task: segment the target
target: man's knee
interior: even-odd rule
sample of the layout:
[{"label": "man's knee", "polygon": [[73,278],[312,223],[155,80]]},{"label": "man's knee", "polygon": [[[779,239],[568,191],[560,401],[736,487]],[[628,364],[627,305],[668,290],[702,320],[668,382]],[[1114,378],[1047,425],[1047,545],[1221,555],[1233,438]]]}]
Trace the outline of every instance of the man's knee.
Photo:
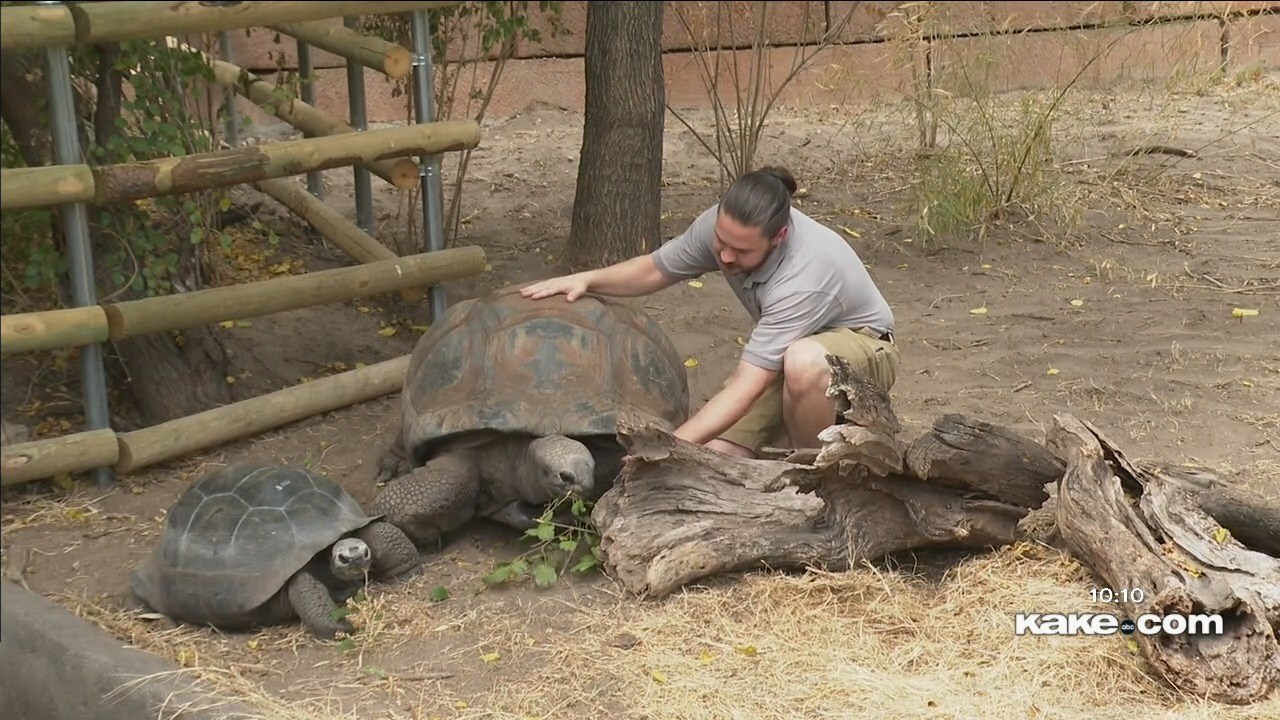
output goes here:
[{"label": "man's knee", "polygon": [[820,389],[825,391],[830,375],[830,366],[826,358],[829,351],[818,341],[810,337],[796,341],[785,351],[783,359],[783,374],[787,388],[793,391]]},{"label": "man's knee", "polygon": [[898,354],[896,346],[888,342],[872,339],[852,331],[826,333],[801,339],[790,346],[784,356],[784,374],[788,391],[793,394],[816,389],[825,392],[830,378],[830,367],[826,358],[828,354],[840,356],[849,362],[852,370],[877,384],[887,391],[895,384],[897,374]]}]

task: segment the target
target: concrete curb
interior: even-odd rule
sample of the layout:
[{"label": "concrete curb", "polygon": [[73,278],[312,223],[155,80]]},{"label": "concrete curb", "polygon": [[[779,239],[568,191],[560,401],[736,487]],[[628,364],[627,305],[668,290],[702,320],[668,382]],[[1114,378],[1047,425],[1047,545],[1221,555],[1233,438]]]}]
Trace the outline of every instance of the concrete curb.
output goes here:
[{"label": "concrete curb", "polygon": [[[237,720],[262,717],[238,701],[218,694],[180,672],[176,666],[141,650],[130,648],[46,598],[6,580],[0,582],[0,717],[51,720],[93,718],[100,720]],[[125,684],[150,677],[126,689]]]}]

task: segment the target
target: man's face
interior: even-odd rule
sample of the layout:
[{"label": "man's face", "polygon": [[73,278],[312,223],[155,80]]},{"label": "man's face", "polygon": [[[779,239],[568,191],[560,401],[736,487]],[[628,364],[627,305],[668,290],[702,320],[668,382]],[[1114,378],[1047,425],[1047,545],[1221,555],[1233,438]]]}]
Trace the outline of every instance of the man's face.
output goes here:
[{"label": "man's face", "polygon": [[778,246],[786,232],[785,227],[775,239],[766,238],[759,229],[745,226],[720,212],[715,225],[713,247],[718,258],[728,273],[742,275],[750,273],[764,263],[772,250]]}]

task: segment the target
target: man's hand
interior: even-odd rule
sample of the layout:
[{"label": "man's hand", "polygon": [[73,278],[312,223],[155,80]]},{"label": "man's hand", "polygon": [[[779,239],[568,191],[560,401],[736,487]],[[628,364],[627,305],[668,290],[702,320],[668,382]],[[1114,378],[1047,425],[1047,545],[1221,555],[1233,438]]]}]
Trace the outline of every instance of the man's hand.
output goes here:
[{"label": "man's hand", "polygon": [[585,273],[577,273],[577,274],[547,279],[522,288],[521,293],[524,297],[536,300],[559,294],[564,294],[567,301],[572,302],[588,291],[589,283]]}]

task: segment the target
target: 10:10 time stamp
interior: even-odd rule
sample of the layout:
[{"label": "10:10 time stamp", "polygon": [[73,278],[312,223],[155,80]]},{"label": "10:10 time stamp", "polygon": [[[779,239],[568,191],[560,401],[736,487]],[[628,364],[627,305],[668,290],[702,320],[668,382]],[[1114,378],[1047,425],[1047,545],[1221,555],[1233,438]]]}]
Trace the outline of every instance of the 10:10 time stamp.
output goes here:
[{"label": "10:10 time stamp", "polygon": [[1144,591],[1140,588],[1131,588],[1115,589],[1104,587],[1094,587],[1089,590],[1092,602],[1110,603],[1115,602],[1127,602],[1140,603],[1144,601],[1145,597]]}]

